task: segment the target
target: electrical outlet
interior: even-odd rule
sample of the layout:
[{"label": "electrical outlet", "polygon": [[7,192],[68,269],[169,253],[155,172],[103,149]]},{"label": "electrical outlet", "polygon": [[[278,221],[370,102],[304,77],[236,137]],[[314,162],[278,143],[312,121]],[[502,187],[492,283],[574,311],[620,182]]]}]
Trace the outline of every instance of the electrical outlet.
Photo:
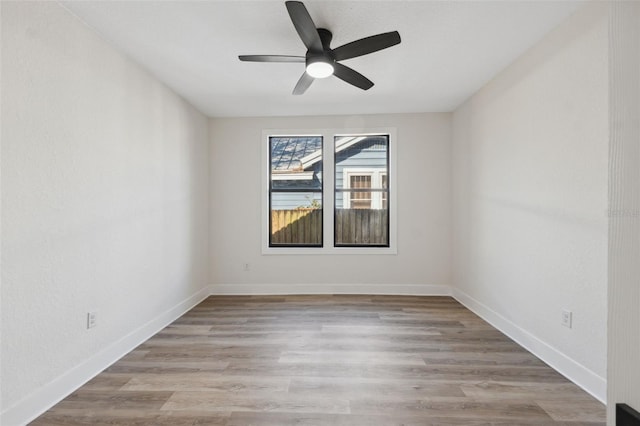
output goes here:
[{"label": "electrical outlet", "polygon": [[248,263],[243,263],[242,268],[243,266],[243,271],[250,271],[250,264]]},{"label": "electrical outlet", "polygon": [[562,310],[561,324],[566,327],[568,328],[572,328],[572,311],[566,310]]},{"label": "electrical outlet", "polygon": [[88,312],[87,315],[87,324],[86,322],[87,329],[89,329],[94,328],[97,324],[97,313],[95,312]]}]

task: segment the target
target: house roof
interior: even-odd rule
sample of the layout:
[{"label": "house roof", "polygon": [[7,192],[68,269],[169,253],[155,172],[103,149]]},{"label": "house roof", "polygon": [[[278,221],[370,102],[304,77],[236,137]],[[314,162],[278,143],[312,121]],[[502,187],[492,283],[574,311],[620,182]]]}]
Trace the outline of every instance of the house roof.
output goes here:
[{"label": "house roof", "polygon": [[[366,136],[360,136],[356,137],[350,136],[340,137],[336,142],[336,153],[340,152],[349,147],[367,138]],[[322,150],[320,149],[300,159],[303,169],[307,169],[309,167],[322,159]]]},{"label": "house roof", "polygon": [[[312,166],[322,160],[322,138],[319,136],[301,137],[271,137],[271,161],[272,179],[277,180],[305,180],[313,178],[313,173],[306,171]],[[339,137],[336,141],[336,153],[341,152],[365,140],[372,141],[378,138],[374,135],[369,135],[365,136],[347,136]]]},{"label": "house roof", "polygon": [[272,172],[302,172],[304,169],[302,159],[315,152],[321,152],[322,148],[322,138],[319,136],[313,136],[309,137],[271,137],[271,166]]}]

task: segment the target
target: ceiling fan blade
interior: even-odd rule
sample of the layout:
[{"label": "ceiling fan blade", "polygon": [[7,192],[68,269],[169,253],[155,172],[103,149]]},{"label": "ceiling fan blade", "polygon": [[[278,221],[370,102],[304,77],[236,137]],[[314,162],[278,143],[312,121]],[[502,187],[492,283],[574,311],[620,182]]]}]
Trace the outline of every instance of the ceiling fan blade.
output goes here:
[{"label": "ceiling fan blade", "polygon": [[344,60],[368,54],[399,44],[401,41],[400,34],[396,31],[384,33],[364,38],[341,46],[333,50],[333,53],[336,60]]},{"label": "ceiling fan blade", "polygon": [[321,40],[315,25],[306,8],[302,2],[296,1],[286,1],[285,3],[288,12],[296,30],[308,50],[319,53],[323,51],[323,48]]},{"label": "ceiling fan blade", "polygon": [[305,56],[272,55],[240,55],[239,57],[240,61],[259,62],[273,62],[296,63],[305,63]]},{"label": "ceiling fan blade", "polygon": [[334,65],[334,75],[339,78],[348,83],[364,90],[370,89],[374,84],[374,83],[356,71],[348,67],[336,62],[332,65]]},{"label": "ceiling fan blade", "polygon": [[309,87],[314,80],[314,78],[312,77],[305,71],[300,78],[295,87],[293,91],[293,95],[302,95]]}]

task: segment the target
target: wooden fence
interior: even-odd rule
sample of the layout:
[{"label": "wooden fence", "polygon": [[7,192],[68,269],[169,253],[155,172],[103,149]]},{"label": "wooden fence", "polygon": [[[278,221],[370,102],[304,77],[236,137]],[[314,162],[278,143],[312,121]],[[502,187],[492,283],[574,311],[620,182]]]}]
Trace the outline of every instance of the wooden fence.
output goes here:
[{"label": "wooden fence", "polygon": [[337,209],[335,217],[335,245],[350,245],[354,244],[361,245],[388,245],[388,210],[384,209]]},{"label": "wooden fence", "polygon": [[[358,209],[338,209],[335,213],[335,245],[388,245],[388,210]],[[273,210],[271,218],[271,244],[320,244],[322,240],[322,209],[297,209],[295,210]]]},{"label": "wooden fence", "polygon": [[320,244],[322,241],[322,209],[301,209],[291,210],[272,210],[271,221],[271,244]]}]

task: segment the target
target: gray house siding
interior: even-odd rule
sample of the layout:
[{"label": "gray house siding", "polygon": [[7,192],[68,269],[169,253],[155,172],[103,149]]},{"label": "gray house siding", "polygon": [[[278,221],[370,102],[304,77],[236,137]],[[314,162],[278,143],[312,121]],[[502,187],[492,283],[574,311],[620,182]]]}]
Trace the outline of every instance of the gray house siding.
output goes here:
[{"label": "gray house siding", "polygon": [[[336,156],[336,173],[335,180],[337,188],[345,188],[344,175],[344,169],[356,169],[385,171],[387,167],[387,138],[373,137],[364,140],[340,152]],[[335,204],[338,209],[343,208],[343,198],[341,193],[337,193]]]},{"label": "gray house siding", "polygon": [[317,192],[297,193],[272,193],[272,198],[271,202],[272,210],[293,210],[298,208],[310,206],[314,199],[321,203],[322,194]]}]

